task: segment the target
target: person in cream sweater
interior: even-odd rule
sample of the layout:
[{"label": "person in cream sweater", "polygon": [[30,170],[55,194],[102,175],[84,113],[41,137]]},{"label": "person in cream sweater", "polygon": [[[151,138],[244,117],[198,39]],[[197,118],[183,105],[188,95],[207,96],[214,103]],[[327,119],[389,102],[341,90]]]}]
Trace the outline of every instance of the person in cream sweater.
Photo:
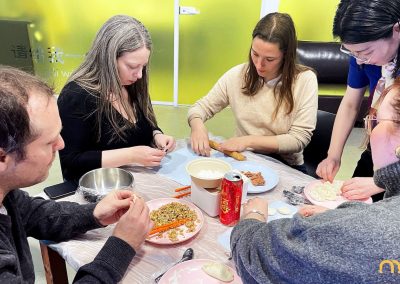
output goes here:
[{"label": "person in cream sweater", "polygon": [[289,15],[280,13],[271,13],[262,18],[257,24],[252,34],[253,38],[249,56],[249,62],[235,66],[223,75],[207,95],[198,101],[188,111],[188,122],[191,128],[191,144],[193,151],[202,156],[209,156],[210,150],[207,129],[203,123],[229,105],[234,115],[236,127],[235,132],[235,137],[230,138],[220,144],[221,150],[236,151],[252,150],[270,155],[299,170],[306,172],[302,152],[309,142],[316,124],[318,89],[317,78],[313,71],[306,67],[296,63],[296,51],[297,41],[293,22]]}]

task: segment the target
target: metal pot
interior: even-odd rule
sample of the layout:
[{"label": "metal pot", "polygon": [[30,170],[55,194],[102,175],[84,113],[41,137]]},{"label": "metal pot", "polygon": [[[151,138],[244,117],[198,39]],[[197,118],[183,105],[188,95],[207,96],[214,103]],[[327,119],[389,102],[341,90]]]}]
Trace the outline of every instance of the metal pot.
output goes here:
[{"label": "metal pot", "polygon": [[85,199],[90,202],[97,202],[107,194],[112,191],[117,189],[122,190],[133,190],[134,186],[134,177],[130,172],[123,169],[117,168],[100,168],[88,172],[81,177],[79,181],[79,185],[78,189]]}]

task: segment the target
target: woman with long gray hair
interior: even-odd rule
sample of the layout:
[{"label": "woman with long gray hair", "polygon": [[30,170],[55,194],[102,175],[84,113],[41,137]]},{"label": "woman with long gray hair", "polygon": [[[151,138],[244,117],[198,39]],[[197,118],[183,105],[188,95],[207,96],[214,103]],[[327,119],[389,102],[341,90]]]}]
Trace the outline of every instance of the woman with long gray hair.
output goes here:
[{"label": "woman with long gray hair", "polygon": [[148,90],[148,66],[152,45],[150,34],[141,22],[129,16],[119,15],[111,18],[100,28],[84,61],[71,75],[62,91],[58,100],[58,104],[63,126],[61,134],[67,146],[60,152],[60,159],[64,179],[77,181],[83,174],[92,169],[103,167],[116,167],[128,164],[139,164],[145,166],[158,166],[167,152],[173,150],[175,146],[175,141],[173,137],[163,134],[157,125]]}]

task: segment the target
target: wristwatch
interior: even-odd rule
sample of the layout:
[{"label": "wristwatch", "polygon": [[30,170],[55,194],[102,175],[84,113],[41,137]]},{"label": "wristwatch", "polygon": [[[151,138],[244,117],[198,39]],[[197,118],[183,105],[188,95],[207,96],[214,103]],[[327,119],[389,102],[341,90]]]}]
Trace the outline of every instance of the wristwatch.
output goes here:
[{"label": "wristwatch", "polygon": [[243,218],[245,219],[247,216],[248,215],[252,213],[258,214],[258,215],[262,216],[265,221],[266,221],[266,218],[264,214],[260,211],[256,209],[253,209],[251,210],[244,215]]}]

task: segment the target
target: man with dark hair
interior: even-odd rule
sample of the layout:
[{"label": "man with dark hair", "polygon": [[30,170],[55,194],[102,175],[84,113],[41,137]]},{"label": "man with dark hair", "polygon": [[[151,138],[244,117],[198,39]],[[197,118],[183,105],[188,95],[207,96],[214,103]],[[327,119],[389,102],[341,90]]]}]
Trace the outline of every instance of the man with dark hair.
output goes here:
[{"label": "man with dark hair", "polygon": [[0,66],[0,263],[0,283],[34,283],[35,279],[31,254],[27,240],[29,236],[39,239],[45,239],[55,241],[64,241],[90,230],[118,222],[113,232],[93,262],[83,266],[78,271],[73,282],[88,283],[116,283],[121,280],[129,264],[146,237],[152,225],[149,216],[149,210],[144,201],[129,191],[121,191],[110,193],[97,204],[81,205],[70,202],[58,202],[31,197],[25,192],[18,189],[42,182],[48,175],[49,169],[55,157],[56,152],[64,147],[64,142],[60,136],[61,122],[52,89],[36,77],[11,67]]}]

